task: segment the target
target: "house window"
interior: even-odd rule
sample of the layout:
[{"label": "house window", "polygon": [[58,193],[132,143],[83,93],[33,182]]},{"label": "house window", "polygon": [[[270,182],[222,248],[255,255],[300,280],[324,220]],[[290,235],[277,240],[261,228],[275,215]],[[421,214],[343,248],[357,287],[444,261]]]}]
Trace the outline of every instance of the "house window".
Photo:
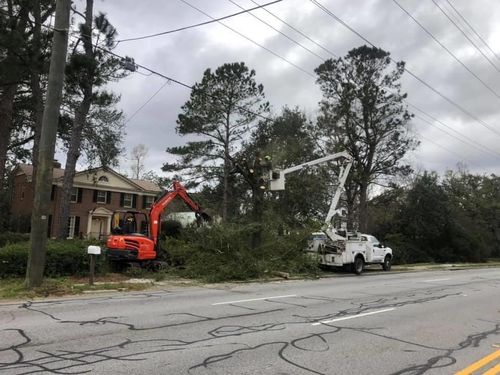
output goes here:
[{"label": "house window", "polygon": [[155,197],[151,196],[143,196],[143,208],[150,208],[153,203],[155,199]]},{"label": "house window", "polygon": [[108,177],[106,176],[102,176],[100,177],[99,177],[98,181],[101,182],[109,182]]},{"label": "house window", "polygon": [[97,203],[101,203],[106,204],[107,202],[107,195],[106,191],[97,191],[97,197],[96,199]]},{"label": "house window", "polygon": [[71,191],[71,195],[70,202],[72,203],[76,203],[78,200],[78,189],[77,187],[73,187]]},{"label": "house window", "polygon": [[79,227],[80,217],[76,216],[70,216],[68,219],[68,233],[67,238],[70,239],[75,238],[79,233]]},{"label": "house window", "polygon": [[126,208],[132,208],[133,206],[133,195],[131,194],[123,194],[123,207]]}]

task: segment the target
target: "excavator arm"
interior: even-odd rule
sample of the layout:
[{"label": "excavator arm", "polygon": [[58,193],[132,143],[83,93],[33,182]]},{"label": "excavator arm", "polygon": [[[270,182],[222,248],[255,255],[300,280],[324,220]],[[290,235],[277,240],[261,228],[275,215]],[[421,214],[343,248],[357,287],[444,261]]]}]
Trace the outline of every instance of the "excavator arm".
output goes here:
[{"label": "excavator arm", "polygon": [[173,181],[173,190],[166,192],[151,206],[150,213],[150,235],[155,245],[157,244],[161,222],[161,215],[169,204],[177,197],[181,199],[196,215],[198,220],[207,221],[211,220],[210,216],[204,212],[202,208],[197,203],[191,199],[184,186],[179,181]]}]

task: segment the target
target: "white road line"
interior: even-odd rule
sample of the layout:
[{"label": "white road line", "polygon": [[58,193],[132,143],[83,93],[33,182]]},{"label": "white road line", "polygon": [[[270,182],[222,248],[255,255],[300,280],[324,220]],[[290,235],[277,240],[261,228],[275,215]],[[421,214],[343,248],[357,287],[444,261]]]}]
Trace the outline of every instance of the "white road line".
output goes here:
[{"label": "white road line", "polygon": [[266,297],[251,299],[240,300],[224,302],[213,303],[212,305],[218,305],[231,304],[243,302],[250,302],[255,301],[272,299],[287,298],[296,297],[295,293],[294,295],[290,295],[276,296]]},{"label": "white road line", "polygon": [[320,321],[321,322],[312,323],[313,326],[341,321],[346,320],[362,317],[381,313],[387,312],[395,310],[395,308],[390,308],[386,309],[380,310],[365,313],[354,315],[338,318],[330,320]]},{"label": "white road line", "polygon": [[439,279],[433,279],[421,281],[424,282],[431,282],[446,281],[451,279],[449,278],[443,278]]}]

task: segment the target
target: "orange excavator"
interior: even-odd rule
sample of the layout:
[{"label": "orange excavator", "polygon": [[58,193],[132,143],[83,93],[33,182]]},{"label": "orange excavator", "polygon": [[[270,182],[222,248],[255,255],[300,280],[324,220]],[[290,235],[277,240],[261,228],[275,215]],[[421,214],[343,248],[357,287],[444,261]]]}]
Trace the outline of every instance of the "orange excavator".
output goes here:
[{"label": "orange excavator", "polygon": [[114,212],[111,221],[111,233],[107,240],[107,256],[111,261],[138,262],[143,263],[155,261],[160,250],[159,240],[161,225],[161,215],[168,205],[177,197],[184,201],[189,208],[195,213],[198,224],[211,221],[210,216],[206,214],[200,206],[191,199],[184,186],[179,181],[173,181],[173,191],[167,191],[154,202],[151,207],[148,215],[142,212],[134,210],[119,210]]}]

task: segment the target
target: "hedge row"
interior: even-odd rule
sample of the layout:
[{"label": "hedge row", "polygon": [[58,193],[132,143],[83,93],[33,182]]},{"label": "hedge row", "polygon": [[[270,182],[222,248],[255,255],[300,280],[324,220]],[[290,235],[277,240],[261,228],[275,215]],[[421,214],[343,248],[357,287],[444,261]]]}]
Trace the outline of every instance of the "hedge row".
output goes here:
[{"label": "hedge row", "polygon": [[[48,277],[54,277],[74,275],[84,275],[88,274],[89,266],[89,257],[87,253],[87,246],[96,242],[77,240],[69,240],[63,241],[49,240],[47,244],[47,252],[45,272],[44,275]],[[30,249],[30,242],[26,241],[25,242],[11,243],[0,248],[0,278],[15,277],[21,277],[25,275],[28,256]],[[106,268],[104,256],[100,256],[97,261],[96,272],[102,272]]]},{"label": "hedge row", "polygon": [[15,243],[28,241],[30,237],[29,233],[6,232],[1,232],[3,233],[0,233],[0,248],[1,248],[8,244],[11,244]]}]

